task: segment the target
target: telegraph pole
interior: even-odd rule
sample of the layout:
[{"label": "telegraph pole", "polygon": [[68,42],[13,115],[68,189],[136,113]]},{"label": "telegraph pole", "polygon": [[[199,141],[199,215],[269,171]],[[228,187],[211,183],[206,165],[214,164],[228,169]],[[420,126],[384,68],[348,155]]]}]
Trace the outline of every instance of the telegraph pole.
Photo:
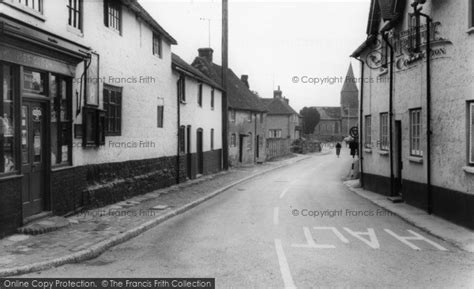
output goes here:
[{"label": "telegraph pole", "polygon": [[223,149],[223,169],[228,171],[229,167],[229,157],[228,134],[228,112],[227,91],[228,85],[227,81],[228,59],[228,0],[222,0],[222,86],[223,90],[222,95],[222,127],[223,137],[222,141]]}]

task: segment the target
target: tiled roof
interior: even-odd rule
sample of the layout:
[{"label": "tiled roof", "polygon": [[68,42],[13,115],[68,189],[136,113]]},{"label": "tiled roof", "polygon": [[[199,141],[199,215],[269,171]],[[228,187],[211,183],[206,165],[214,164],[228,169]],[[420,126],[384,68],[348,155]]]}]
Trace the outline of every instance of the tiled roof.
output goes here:
[{"label": "tiled roof", "polygon": [[285,100],[276,98],[262,98],[261,100],[264,104],[268,111],[269,116],[270,115],[288,115],[299,114],[288,104],[287,104]]},{"label": "tiled roof", "polygon": [[176,69],[176,67],[180,68],[180,69],[185,71],[189,75],[197,80],[207,84],[215,88],[222,90],[221,86],[211,79],[205,75],[200,71],[194,67],[189,64],[177,55],[173,53],[172,54],[172,63],[173,69]]},{"label": "tiled roof", "polygon": [[318,111],[320,115],[320,119],[323,120],[336,120],[341,119],[341,108],[339,107],[315,107]]},{"label": "tiled roof", "polygon": [[406,0],[372,0],[371,5],[368,24],[367,33],[368,35],[377,33],[378,29],[379,22],[382,18],[385,21],[398,21],[400,16],[404,11],[406,4]]},{"label": "tiled roof", "polygon": [[157,32],[158,32],[166,39],[172,44],[176,45],[177,41],[165,30],[161,27],[153,17],[139,4],[137,0],[121,0],[122,3],[129,8],[140,17]]},{"label": "tiled roof", "polygon": [[[250,90],[231,69],[228,69],[227,74],[228,83],[227,92],[228,104],[229,108],[240,110],[247,110],[261,112],[266,112],[267,110],[259,97],[252,92]],[[192,64],[196,68],[217,83],[222,85],[222,67],[213,63],[211,63],[202,57],[196,57]]]}]

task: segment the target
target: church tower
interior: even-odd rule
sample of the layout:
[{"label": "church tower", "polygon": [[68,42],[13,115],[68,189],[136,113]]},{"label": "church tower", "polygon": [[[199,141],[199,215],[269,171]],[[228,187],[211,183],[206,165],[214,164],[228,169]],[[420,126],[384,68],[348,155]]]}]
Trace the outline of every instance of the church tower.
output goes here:
[{"label": "church tower", "polygon": [[359,114],[359,91],[356,84],[357,80],[354,76],[352,64],[350,64],[341,92],[340,98],[341,110],[341,123],[342,133],[345,137],[349,135],[349,131],[351,127],[358,126]]}]

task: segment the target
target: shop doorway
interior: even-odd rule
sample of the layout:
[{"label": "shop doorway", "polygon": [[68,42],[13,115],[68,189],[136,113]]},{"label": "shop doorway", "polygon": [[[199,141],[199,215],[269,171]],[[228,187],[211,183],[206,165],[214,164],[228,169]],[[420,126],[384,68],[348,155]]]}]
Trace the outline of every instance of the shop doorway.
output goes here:
[{"label": "shop doorway", "polygon": [[187,152],[186,156],[187,172],[187,177],[190,179],[192,179],[193,172],[192,171],[192,156],[191,137],[191,127],[192,126],[188,125],[186,131],[186,142]]},{"label": "shop doorway", "polygon": [[45,209],[46,175],[47,170],[46,147],[46,114],[46,106],[45,102],[24,100],[21,107],[21,152],[23,181],[22,188],[23,219],[40,213]]},{"label": "shop doorway", "polygon": [[403,180],[402,173],[403,169],[402,148],[402,125],[401,121],[395,121],[395,175],[395,185],[394,183],[396,197],[402,196],[402,178]]}]

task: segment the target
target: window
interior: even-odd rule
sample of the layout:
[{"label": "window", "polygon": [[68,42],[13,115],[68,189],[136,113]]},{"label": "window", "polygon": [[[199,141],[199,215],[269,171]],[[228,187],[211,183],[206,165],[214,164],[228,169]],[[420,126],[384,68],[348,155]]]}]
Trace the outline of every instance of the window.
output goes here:
[{"label": "window", "polygon": [[179,130],[179,149],[180,153],[185,153],[185,130],[186,130],[185,126],[181,126]]},{"label": "window", "polygon": [[160,58],[162,58],[162,40],[161,36],[155,33],[153,35],[153,55],[155,55],[159,57]]},{"label": "window", "polygon": [[470,102],[472,103],[469,103],[469,136],[470,134],[469,143],[469,163],[470,165],[474,165],[474,102]]},{"label": "window", "polygon": [[203,94],[203,85],[201,82],[198,87],[198,97],[197,99],[199,106],[202,106]]},{"label": "window", "polygon": [[260,113],[260,123],[263,123],[264,121],[264,113]]},{"label": "window", "polygon": [[71,84],[65,79],[53,75],[51,81],[51,159],[51,165],[71,164],[72,136],[72,121],[71,112],[72,105],[71,98],[71,94],[69,93]]},{"label": "window", "polygon": [[389,141],[388,134],[389,136],[388,127],[389,120],[388,117],[388,113],[383,113],[381,114],[380,115],[380,149],[383,150],[388,150],[389,146]]},{"label": "window", "polygon": [[366,116],[365,119],[365,142],[364,147],[368,148],[372,148],[372,140],[371,131],[372,129],[371,116]]},{"label": "window", "polygon": [[211,91],[211,109],[214,110],[215,104],[215,91],[214,87]]},{"label": "window", "polygon": [[250,111],[247,115],[247,118],[248,122],[252,122],[252,114]]},{"label": "window", "polygon": [[42,13],[42,0],[17,0],[19,3],[27,7],[40,13]]},{"label": "window", "polygon": [[67,4],[68,12],[68,25],[72,27],[82,31],[82,0],[68,0],[68,6]]},{"label": "window", "polygon": [[230,110],[230,113],[229,114],[231,122],[235,122],[236,120],[236,111],[234,110]]},{"label": "window", "polygon": [[178,99],[183,103],[187,102],[186,101],[185,81],[185,76],[183,75],[181,75],[177,83]]},{"label": "window", "polygon": [[121,5],[119,1],[111,0],[104,0],[104,25],[118,32],[121,32],[121,16],[122,18],[121,9]]},{"label": "window", "polygon": [[421,149],[421,109],[412,109],[414,110],[410,110],[410,154],[413,156],[423,156],[423,152]]},{"label": "window", "polygon": [[122,88],[108,85],[104,85],[103,97],[104,99],[104,110],[106,111],[105,128],[105,134],[109,136],[117,136],[121,135],[122,101]]},{"label": "window", "polygon": [[159,128],[163,128],[164,126],[164,107],[163,105],[159,105],[157,108],[157,127]]},{"label": "window", "polygon": [[[385,40],[385,39],[382,38],[381,43],[381,60],[382,68],[387,68],[388,66],[388,50],[389,48]],[[346,111],[346,109],[343,110]],[[347,112],[346,113],[347,115]]]},{"label": "window", "polygon": [[269,131],[269,138],[281,138],[282,132],[282,130],[280,129],[272,129],[270,130]]},{"label": "window", "polygon": [[421,31],[420,15],[410,14],[409,21],[409,47],[410,51],[416,53],[420,52],[421,42]]},{"label": "window", "polygon": [[14,80],[12,67],[8,65],[2,65],[0,62],[0,79],[3,84],[0,88],[1,95],[0,102],[0,174],[15,172],[19,167],[16,163],[16,157],[15,148],[16,144],[15,139],[15,133],[14,129],[15,125],[14,102]]},{"label": "window", "polygon": [[250,131],[248,135],[247,150],[249,150],[249,151],[253,149],[253,136],[251,132]]},{"label": "window", "polygon": [[46,84],[46,74],[28,69],[24,69],[23,78],[24,83],[23,84],[23,88],[25,92],[30,93],[44,95],[46,95],[45,82]]},{"label": "window", "polygon": [[231,147],[236,147],[236,135],[234,132],[231,136]]},{"label": "window", "polygon": [[210,142],[211,146],[211,150],[214,150],[214,129],[211,129],[211,137]]}]

